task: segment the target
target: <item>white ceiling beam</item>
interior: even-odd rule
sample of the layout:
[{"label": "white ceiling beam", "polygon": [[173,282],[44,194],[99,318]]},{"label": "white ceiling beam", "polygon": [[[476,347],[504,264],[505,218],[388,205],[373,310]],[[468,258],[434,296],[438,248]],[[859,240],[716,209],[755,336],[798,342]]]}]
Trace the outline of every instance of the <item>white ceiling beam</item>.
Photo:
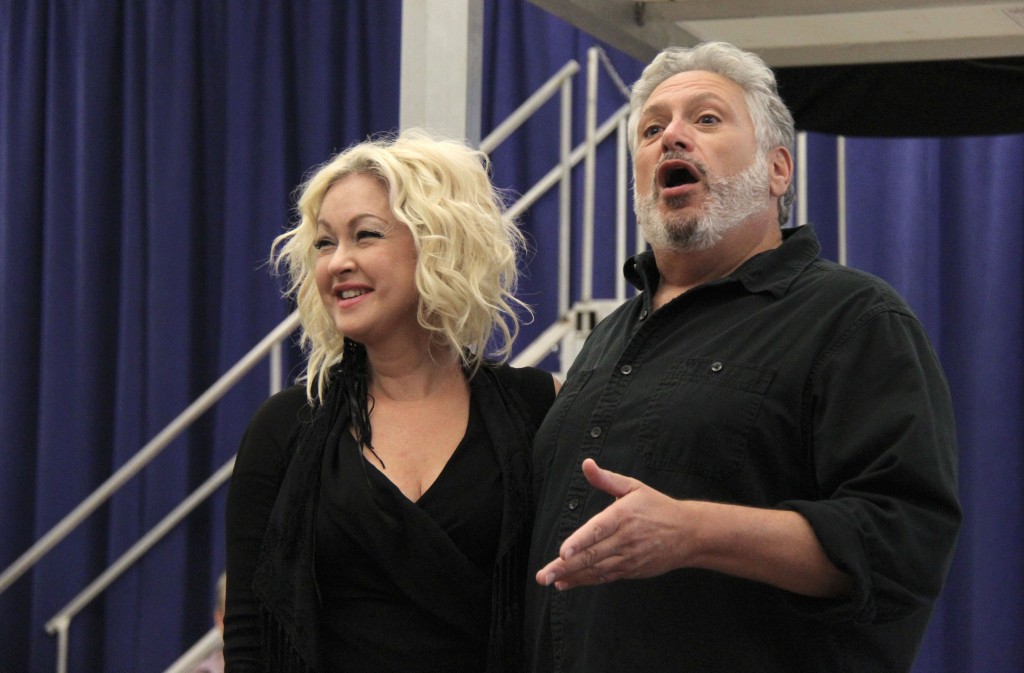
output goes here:
[{"label": "white ceiling beam", "polygon": [[539,6],[645,63],[666,46],[691,46],[706,40],[724,40],[760,54],[771,67],[997,58],[1024,55],[1024,2],[988,2],[955,0],[784,0],[649,0],[529,0]]},{"label": "white ceiling beam", "polygon": [[843,65],[947,60],[1014,57],[1024,54],[1020,38],[985,38],[908,41],[845,45],[817,45],[795,48],[748,47],[759,54],[770,67]]},{"label": "white ceiling beam", "polygon": [[[985,4],[977,2],[972,3],[961,0],[831,0],[825,3],[818,0],[732,0],[727,2],[722,0],[647,0],[636,4],[643,6],[642,12],[648,20],[660,20],[681,21],[736,18],[776,17],[838,13],[849,13],[911,9],[925,9],[960,6],[967,4]],[[596,4],[601,0],[582,0],[582,4]]]},{"label": "white ceiling beam", "polygon": [[587,33],[643,62],[650,61],[660,50],[659,45],[691,46],[697,44],[700,40],[672,22],[663,21],[641,24],[637,19],[637,3],[619,0],[529,0],[534,4],[559,17]]}]

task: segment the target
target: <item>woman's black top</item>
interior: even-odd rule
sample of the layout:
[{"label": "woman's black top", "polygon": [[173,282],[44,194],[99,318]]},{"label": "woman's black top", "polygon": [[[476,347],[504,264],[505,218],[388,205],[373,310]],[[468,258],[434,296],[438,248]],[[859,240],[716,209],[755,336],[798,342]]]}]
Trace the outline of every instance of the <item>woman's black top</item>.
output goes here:
[{"label": "woman's black top", "polygon": [[434,483],[413,503],[371,461],[364,458],[351,435],[344,432],[335,450],[324,453],[316,526],[316,576],[323,602],[322,615],[323,662],[345,662],[325,665],[325,671],[374,672],[393,670],[479,673],[486,658],[491,608],[491,576],[497,551],[502,505],[501,473],[492,446],[475,404],[471,404],[467,433]]},{"label": "woman's black top", "polygon": [[551,375],[538,369],[486,365],[470,379],[470,418],[465,436],[435,482],[417,502],[412,502],[370,462],[364,461],[348,429],[348,407],[336,390],[329,390],[324,404],[311,408],[301,387],[288,388],[267,401],[252,419],[240,447],[227,499],[227,609],[225,619],[225,657],[227,673],[370,671],[503,673],[523,670],[522,625],[529,529],[532,523],[531,488],[532,436],[555,396]]}]

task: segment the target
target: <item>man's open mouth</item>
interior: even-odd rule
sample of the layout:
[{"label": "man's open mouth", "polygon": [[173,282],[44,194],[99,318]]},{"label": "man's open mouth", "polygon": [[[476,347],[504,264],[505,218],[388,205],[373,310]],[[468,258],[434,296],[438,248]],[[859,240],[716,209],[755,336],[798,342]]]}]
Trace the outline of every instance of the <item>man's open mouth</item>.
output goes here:
[{"label": "man's open mouth", "polygon": [[701,181],[695,169],[688,163],[681,161],[665,161],[658,170],[658,185],[664,189],[673,188],[695,183]]}]

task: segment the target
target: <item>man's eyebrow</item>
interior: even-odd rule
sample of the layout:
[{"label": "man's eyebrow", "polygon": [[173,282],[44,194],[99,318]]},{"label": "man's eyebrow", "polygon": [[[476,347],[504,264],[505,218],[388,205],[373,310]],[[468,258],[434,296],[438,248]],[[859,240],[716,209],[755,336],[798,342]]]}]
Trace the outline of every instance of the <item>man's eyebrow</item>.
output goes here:
[{"label": "man's eyebrow", "polygon": [[643,118],[655,114],[666,112],[671,108],[666,104],[657,102],[644,107],[641,111],[641,118]]},{"label": "man's eyebrow", "polygon": [[701,106],[709,103],[713,103],[724,106],[729,106],[729,102],[725,98],[714,92],[704,92],[691,99],[688,104],[690,106]]},{"label": "man's eyebrow", "polygon": [[[695,107],[699,107],[711,103],[721,106],[729,106],[729,102],[719,94],[710,91],[698,94],[686,101],[684,107],[689,110]],[[641,113],[641,118],[653,114],[663,113],[671,110],[672,106],[669,103],[658,101],[644,107]]]}]

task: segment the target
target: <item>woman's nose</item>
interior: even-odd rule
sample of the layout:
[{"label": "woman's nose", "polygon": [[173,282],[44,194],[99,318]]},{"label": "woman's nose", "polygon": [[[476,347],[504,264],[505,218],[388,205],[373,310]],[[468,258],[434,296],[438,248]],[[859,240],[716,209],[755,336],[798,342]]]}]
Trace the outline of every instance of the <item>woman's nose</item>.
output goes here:
[{"label": "woman's nose", "polygon": [[328,262],[328,270],[333,275],[339,275],[352,270],[354,267],[354,263],[349,246],[339,244],[334,249]]}]

